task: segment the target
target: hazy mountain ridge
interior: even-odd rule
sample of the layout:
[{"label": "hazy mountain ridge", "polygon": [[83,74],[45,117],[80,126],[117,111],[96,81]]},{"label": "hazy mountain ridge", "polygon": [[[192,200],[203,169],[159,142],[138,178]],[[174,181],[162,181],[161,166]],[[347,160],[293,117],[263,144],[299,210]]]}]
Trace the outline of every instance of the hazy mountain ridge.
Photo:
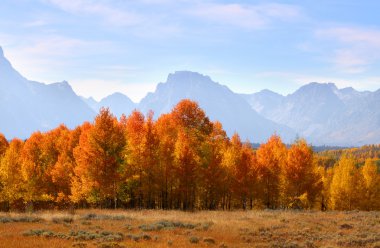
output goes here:
[{"label": "hazy mountain ridge", "polygon": [[16,71],[5,57],[0,47],[0,110],[2,114],[2,120],[0,123],[0,131],[5,134],[7,138],[11,138],[15,137],[24,138],[28,137],[31,133],[38,130],[45,131],[57,127],[60,123],[65,123],[68,127],[72,128],[80,124],[84,121],[92,119],[96,113],[86,105],[74,92],[69,84],[65,81],[60,83],[46,84],[28,80]]},{"label": "hazy mountain ridge", "polygon": [[156,117],[163,113],[169,112],[175,104],[176,104],[182,99],[188,98],[197,101],[201,107],[211,119],[220,121],[229,135],[238,132],[242,139],[248,139],[254,142],[261,142],[265,140],[272,134],[276,132],[283,136],[284,140],[291,141],[296,135],[294,131],[284,125],[279,125],[271,121],[264,118],[251,108],[248,103],[237,94],[233,93],[229,88],[212,81],[209,77],[198,73],[186,71],[179,71],[169,75],[165,83],[158,83],[155,93],[150,93],[139,103],[138,108],[144,113],[150,110],[154,111]]},{"label": "hazy mountain ridge", "polygon": [[229,135],[238,132],[244,140],[248,138],[251,142],[262,142],[275,132],[283,137],[284,141],[288,142],[293,141],[297,134],[315,145],[338,145],[347,146],[380,143],[380,89],[374,92],[366,91],[360,92],[350,87],[339,89],[333,84],[310,83],[301,87],[294,93],[284,96],[269,90],[265,90],[252,94],[236,94],[227,87],[212,81],[210,77],[195,72],[181,71],[170,74],[165,82],[157,85],[155,92],[148,93],[139,103],[134,103],[126,96],[121,93],[115,93],[102,99],[99,103],[92,98],[78,97],[66,81],[58,83],[45,84],[28,80],[15,70],[5,57],[0,46],[0,110],[2,114],[2,120],[0,124],[0,132],[4,133],[7,138],[19,137],[26,138],[34,131],[40,130],[45,131],[64,123],[71,128],[85,121],[92,121],[94,117],[101,107],[108,107],[116,116],[120,117],[122,113],[129,115],[133,109],[139,109],[145,114],[150,110],[154,111],[156,119],[160,114],[169,112],[181,99],[187,98],[197,101],[211,119],[220,121]]},{"label": "hazy mountain ridge", "polygon": [[260,92],[243,96],[250,104],[252,108],[259,110],[262,115],[275,122],[287,125],[295,130],[303,137],[316,144],[341,145],[361,145],[371,143],[380,143],[380,90],[373,92],[366,91],[362,92],[356,90],[351,87],[339,89],[332,83],[310,83],[302,87],[293,93],[286,96],[282,96],[280,100],[272,101],[268,102],[268,98],[263,97],[264,93]]},{"label": "hazy mountain ridge", "polygon": [[104,107],[109,108],[114,115],[120,118],[122,114],[124,114],[129,115],[136,107],[137,109],[137,104],[132,101],[129,97],[121,93],[117,92],[105,97],[98,102],[91,97],[87,98],[81,97],[83,101],[95,111],[95,112],[99,112],[100,108]]}]

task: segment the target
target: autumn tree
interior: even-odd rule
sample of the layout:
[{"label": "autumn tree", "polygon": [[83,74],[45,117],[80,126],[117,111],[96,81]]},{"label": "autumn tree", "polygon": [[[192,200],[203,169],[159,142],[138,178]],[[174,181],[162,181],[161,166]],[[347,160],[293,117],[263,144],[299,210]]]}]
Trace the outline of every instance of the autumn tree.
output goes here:
[{"label": "autumn tree", "polygon": [[120,167],[123,161],[122,153],[125,145],[125,141],[121,126],[116,118],[110,113],[109,109],[102,108],[96,117],[94,123],[87,130],[83,131],[80,137],[79,144],[74,150],[74,155],[77,166],[74,170],[75,176],[73,180],[72,189],[73,194],[72,198],[75,202],[79,202],[83,196],[89,203],[110,205],[110,201],[114,201],[114,207],[117,208],[117,198],[120,181],[119,172]]},{"label": "autumn tree", "polygon": [[0,160],[2,156],[3,156],[9,145],[7,140],[3,134],[1,132],[0,135]]},{"label": "autumn tree", "polygon": [[129,196],[129,200],[131,203],[132,207],[138,206],[139,208],[143,208],[144,198],[143,186],[144,174],[144,164],[145,146],[144,142],[145,136],[145,117],[140,111],[134,110],[128,118],[123,121],[124,125],[124,129],[126,140],[126,146],[124,150],[124,155],[125,159],[123,167],[124,179],[124,191],[127,191]]},{"label": "autumn tree", "polygon": [[175,123],[171,114],[162,114],[158,119],[156,123],[156,128],[159,141],[158,148],[158,154],[157,175],[160,194],[161,202],[160,206],[164,209],[171,208],[173,207],[174,195],[176,191],[176,176],[174,172],[174,155],[176,139],[177,135],[177,131]]},{"label": "autumn tree", "polygon": [[69,169],[65,173],[58,175],[59,179],[57,180],[57,175],[54,171],[58,163],[62,162],[62,155],[66,152],[62,146],[62,142],[67,142],[68,137],[70,130],[63,124],[45,133],[44,132],[42,141],[39,145],[41,150],[40,158],[45,168],[44,175],[46,187],[46,192],[55,202],[60,201],[58,198],[62,197],[61,188],[63,185],[59,182],[63,181],[67,181],[71,180],[70,173]]},{"label": "autumn tree", "polygon": [[374,159],[366,159],[365,164],[361,169],[361,172],[363,176],[364,180],[365,187],[364,202],[364,209],[367,210],[380,210],[380,175],[378,171],[378,168],[376,164]]},{"label": "autumn tree", "polygon": [[320,209],[321,211],[325,211],[330,208],[331,204],[330,189],[333,176],[333,167],[325,168],[321,166],[318,166],[318,171],[321,178],[322,183],[322,187],[320,195],[319,204],[320,202]]},{"label": "autumn tree", "polygon": [[200,172],[200,182],[201,200],[201,204],[202,208],[209,209],[216,209],[221,201],[223,194],[222,189],[225,182],[223,181],[225,174],[222,165],[224,150],[225,152],[228,142],[228,138],[226,132],[224,131],[220,122],[213,123],[212,131],[204,143],[203,148],[203,160]]},{"label": "autumn tree", "polygon": [[369,145],[361,147],[314,153],[305,140],[298,140],[287,148],[278,135],[273,135],[255,151],[247,140],[244,144],[237,133],[229,139],[220,122],[211,122],[196,102],[186,99],[179,102],[170,113],[162,115],[155,121],[152,111],[145,115],[135,109],[128,118],[123,114],[119,121],[108,110],[103,108],[92,123],[86,122],[72,131],[63,124],[47,132],[35,132],[25,141],[14,139],[9,144],[4,135],[0,134],[0,208],[7,210],[25,203],[31,206],[48,207],[66,207],[74,202],[77,206],[116,207],[178,209],[190,210],[197,209],[216,209],[247,208],[259,205],[268,208],[310,208],[320,206],[321,210],[331,209],[340,210],[362,209],[367,210],[380,210],[380,202],[379,145]]},{"label": "autumn tree", "polygon": [[355,159],[351,156],[342,156],[339,162],[334,168],[334,173],[330,187],[331,204],[331,208],[335,210],[346,210],[361,209],[363,206],[364,179],[358,168],[357,168]]},{"label": "autumn tree", "polygon": [[144,192],[145,206],[148,208],[155,208],[156,204],[156,196],[158,192],[158,158],[158,144],[159,142],[155,123],[153,119],[153,112],[149,112],[147,116],[146,120],[144,124],[144,134],[142,142],[143,150],[143,155],[142,167],[143,173],[143,184],[142,191]]},{"label": "autumn tree", "polygon": [[182,130],[180,130],[176,141],[174,154],[175,168],[175,173],[177,177],[178,182],[179,198],[179,207],[185,210],[192,209],[196,206],[195,205],[196,195],[199,171],[198,171],[200,163],[200,157],[197,151],[196,147],[196,143],[193,136],[190,135]]},{"label": "autumn tree", "polygon": [[280,190],[280,177],[282,169],[286,163],[287,151],[286,147],[283,143],[280,137],[276,135],[272,135],[269,139],[266,144],[261,144],[257,152],[258,173],[260,180],[260,197],[264,205],[268,208],[276,208],[279,206]]},{"label": "autumn tree", "polygon": [[181,197],[181,208],[186,209],[194,209],[196,202],[197,186],[200,168],[202,164],[205,151],[202,148],[208,136],[212,131],[212,124],[204,112],[196,102],[186,99],[179,102],[173,109],[171,113],[177,128],[177,137],[174,154],[176,175],[179,183],[179,190]]},{"label": "autumn tree", "polygon": [[[247,143],[242,144],[240,150],[240,156],[234,165],[233,172],[234,179],[233,192],[238,198],[241,203],[241,207],[245,210],[247,207],[248,201],[250,202],[250,206],[252,209],[253,195],[253,188],[256,180],[257,174],[255,167],[256,165],[253,151],[248,141]],[[233,147],[234,140],[234,135],[231,141]]]},{"label": "autumn tree", "polygon": [[320,175],[317,170],[317,168],[313,162],[313,151],[307,144],[305,140],[298,140],[289,148],[287,155],[287,161],[283,164],[281,176],[281,193],[282,203],[284,207],[297,208],[311,208],[322,188],[322,183]]},{"label": "autumn tree", "polygon": [[60,205],[64,205],[69,203],[70,199],[71,192],[72,180],[74,176],[74,169],[76,165],[74,156],[73,152],[75,147],[79,145],[79,139],[82,129],[80,126],[75,129],[71,131],[64,126],[61,126],[60,133],[56,140],[54,145],[59,152],[57,160],[50,172],[53,182],[56,188],[57,193],[56,200]]},{"label": "autumn tree", "polygon": [[254,180],[252,172],[253,172],[253,152],[248,143],[244,144],[241,141],[239,136],[236,132],[232,137],[229,144],[224,153],[223,164],[224,167],[227,172],[227,178],[225,179],[229,189],[228,198],[227,204],[229,209],[231,206],[231,200],[233,200],[233,196],[236,196],[240,206],[244,209],[246,209],[248,199],[251,199]]},{"label": "autumn tree", "polygon": [[49,159],[50,155],[44,156],[43,153],[44,135],[40,132],[34,132],[27,140],[24,145],[21,155],[22,164],[21,169],[22,176],[24,181],[25,193],[23,197],[30,207],[33,207],[33,204],[37,202],[52,201],[53,197],[49,194],[50,188],[50,184],[49,167],[50,163]]},{"label": "autumn tree", "polygon": [[22,163],[21,158],[21,154],[23,147],[23,142],[19,139],[13,139],[10,143],[8,148],[5,152],[0,164],[0,175],[1,187],[0,196],[1,200],[8,204],[7,208],[9,208],[9,204],[22,199],[24,191],[24,181],[21,172]]}]

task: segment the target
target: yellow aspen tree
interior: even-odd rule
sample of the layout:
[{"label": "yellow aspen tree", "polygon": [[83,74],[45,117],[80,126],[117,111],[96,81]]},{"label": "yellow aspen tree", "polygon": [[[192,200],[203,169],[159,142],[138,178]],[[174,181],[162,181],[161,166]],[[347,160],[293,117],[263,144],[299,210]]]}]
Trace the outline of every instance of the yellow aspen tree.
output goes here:
[{"label": "yellow aspen tree", "polygon": [[356,160],[352,157],[345,155],[341,157],[338,163],[334,168],[334,174],[331,182],[330,189],[331,204],[331,208],[335,210],[347,210],[362,209],[363,205],[363,195],[365,187],[363,177],[356,165]]},{"label": "yellow aspen tree", "polygon": [[378,171],[378,168],[374,159],[366,159],[364,166],[361,168],[361,172],[364,178],[365,186],[365,196],[364,194],[365,199],[363,203],[364,203],[364,208],[371,211],[376,210],[380,210],[380,175]]},{"label": "yellow aspen tree", "polygon": [[2,186],[0,196],[2,201],[7,202],[11,204],[16,201],[21,199],[23,195],[24,187],[24,183],[23,178],[21,174],[21,169],[22,163],[21,158],[21,154],[23,147],[23,142],[19,139],[13,139],[10,143],[8,148],[5,152],[0,164],[0,178]]},{"label": "yellow aspen tree", "polygon": [[260,145],[259,149],[257,150],[256,155],[258,166],[258,173],[261,186],[260,193],[260,197],[263,203],[266,208],[276,208],[279,206],[280,190],[280,177],[282,170],[282,168],[286,162],[287,152],[286,146],[278,135],[272,135],[266,143]]},{"label": "yellow aspen tree", "polygon": [[179,207],[184,210],[189,210],[194,209],[195,206],[196,194],[198,179],[200,159],[199,155],[196,149],[197,144],[196,143],[193,136],[189,135],[189,133],[184,131],[180,128],[178,135],[175,146],[174,156],[175,166],[175,174],[178,180],[178,191],[181,205]]},{"label": "yellow aspen tree", "polygon": [[223,182],[221,186],[221,190],[223,195],[222,202],[222,209],[231,209],[232,207],[233,194],[233,190],[235,183],[235,164],[240,162],[239,160],[241,157],[241,148],[242,144],[239,136],[236,132],[228,142],[223,152],[223,156],[221,165],[223,170]]},{"label": "yellow aspen tree", "polygon": [[33,208],[33,202],[45,201],[49,201],[53,200],[52,196],[48,194],[49,189],[48,185],[49,181],[47,177],[49,169],[48,166],[47,161],[42,154],[43,154],[43,150],[42,145],[44,142],[44,135],[39,132],[35,132],[27,139],[25,143],[21,154],[22,164],[21,169],[21,173],[23,177],[25,190],[23,197],[25,201]]},{"label": "yellow aspen tree", "polygon": [[140,111],[134,110],[129,117],[125,119],[124,124],[124,131],[125,135],[126,143],[127,144],[124,149],[124,157],[125,159],[123,167],[124,187],[124,191],[127,191],[128,197],[132,208],[136,206],[142,209],[144,201],[143,183],[144,177],[144,155],[145,146],[144,148],[145,130],[145,117]]}]

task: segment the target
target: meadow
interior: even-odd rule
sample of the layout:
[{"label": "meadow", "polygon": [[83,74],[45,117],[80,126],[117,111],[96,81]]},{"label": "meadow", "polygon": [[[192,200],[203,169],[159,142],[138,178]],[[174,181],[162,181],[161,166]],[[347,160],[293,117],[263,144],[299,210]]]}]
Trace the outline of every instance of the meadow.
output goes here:
[{"label": "meadow", "polygon": [[380,247],[380,212],[348,211],[328,211],[324,212],[316,211],[253,210],[247,211],[201,211],[195,212],[152,210],[111,210],[89,209],[70,211],[42,211],[28,214],[24,213],[0,213],[0,247],[142,247],[285,247]]}]

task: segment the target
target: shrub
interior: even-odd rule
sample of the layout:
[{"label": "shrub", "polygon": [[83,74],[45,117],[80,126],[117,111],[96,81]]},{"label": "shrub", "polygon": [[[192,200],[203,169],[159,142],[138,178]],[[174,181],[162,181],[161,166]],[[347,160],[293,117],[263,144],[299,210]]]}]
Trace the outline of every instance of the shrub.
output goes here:
[{"label": "shrub", "polygon": [[141,240],[145,240],[147,241],[152,240],[152,238],[149,234],[143,233],[139,233],[141,234],[127,234],[126,237],[133,241],[137,242]]},{"label": "shrub", "polygon": [[199,243],[199,238],[195,236],[193,236],[189,238],[190,243],[196,244],[194,243]]},{"label": "shrub", "polygon": [[194,229],[197,225],[190,223],[185,223],[177,221],[173,222],[165,220],[163,220],[150,224],[144,224],[139,226],[139,230],[140,229],[143,231],[158,231],[163,229],[166,230],[171,230],[175,228],[181,228],[190,229]]},{"label": "shrub", "polygon": [[73,242],[72,247],[80,248],[84,248],[88,245],[85,243],[80,242],[78,243],[74,243]]},{"label": "shrub", "polygon": [[110,243],[101,243],[96,246],[99,248],[119,248],[126,247],[118,243],[112,242]]},{"label": "shrub", "polygon": [[4,223],[19,222],[24,222],[31,223],[38,222],[42,221],[42,219],[37,217],[29,216],[23,216],[13,217],[5,216],[1,216],[0,219],[0,223]]},{"label": "shrub", "polygon": [[89,213],[81,217],[81,219],[86,220],[125,220],[128,218],[123,215],[98,215],[93,213]]},{"label": "shrub", "polygon": [[205,237],[203,241],[208,244],[215,244],[216,243],[214,239],[210,237],[206,238]]},{"label": "shrub", "polygon": [[54,217],[53,219],[52,217],[52,222],[57,224],[64,223],[68,224],[73,222],[75,220],[71,217]]}]

